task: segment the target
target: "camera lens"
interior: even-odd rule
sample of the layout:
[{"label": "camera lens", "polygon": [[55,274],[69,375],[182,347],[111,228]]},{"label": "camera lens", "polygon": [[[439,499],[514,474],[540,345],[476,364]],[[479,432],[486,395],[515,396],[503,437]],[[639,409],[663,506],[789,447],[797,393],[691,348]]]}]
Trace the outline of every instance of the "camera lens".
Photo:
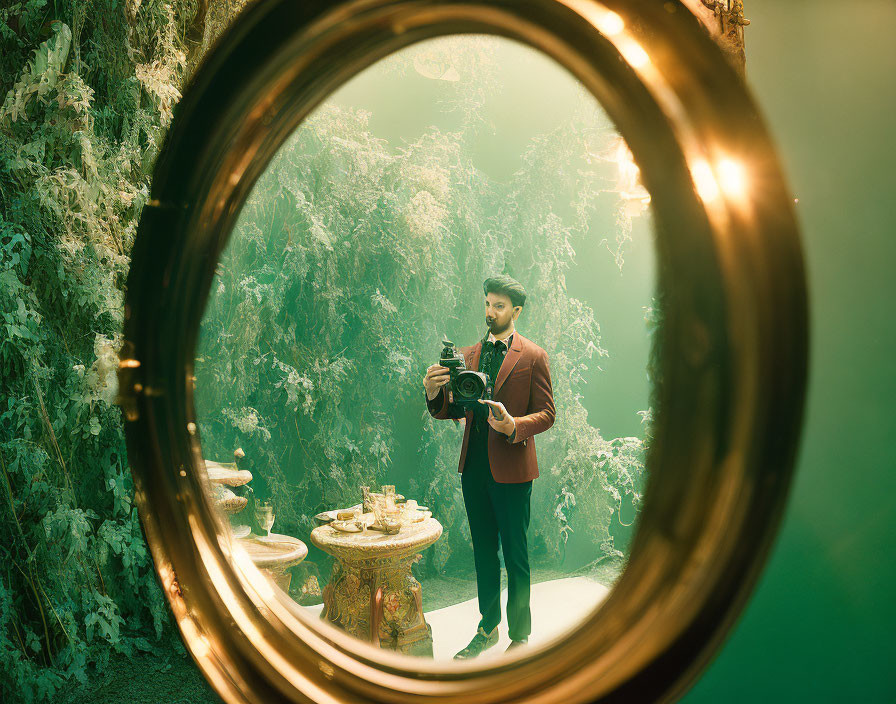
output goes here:
[{"label": "camera lens", "polygon": [[465,399],[478,398],[482,395],[484,384],[481,378],[476,373],[462,373],[458,375],[456,386],[456,395]]}]

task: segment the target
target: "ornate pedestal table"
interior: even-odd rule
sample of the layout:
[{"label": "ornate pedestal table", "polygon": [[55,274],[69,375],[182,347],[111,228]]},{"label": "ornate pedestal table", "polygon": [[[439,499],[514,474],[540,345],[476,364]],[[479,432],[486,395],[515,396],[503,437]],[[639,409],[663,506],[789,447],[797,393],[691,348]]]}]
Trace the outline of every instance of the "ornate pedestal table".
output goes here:
[{"label": "ornate pedestal table", "polygon": [[311,542],[336,558],[330,581],[323,591],[324,609],[321,616],[355,636],[379,646],[411,654],[432,656],[432,642],[431,627],[425,622],[422,606],[422,586],[411,574],[411,565],[421,557],[419,552],[435,542],[442,534],[442,525],[432,517],[423,521],[403,525],[399,533],[392,535],[369,529],[362,533],[343,533],[328,525],[315,528],[311,534]]}]

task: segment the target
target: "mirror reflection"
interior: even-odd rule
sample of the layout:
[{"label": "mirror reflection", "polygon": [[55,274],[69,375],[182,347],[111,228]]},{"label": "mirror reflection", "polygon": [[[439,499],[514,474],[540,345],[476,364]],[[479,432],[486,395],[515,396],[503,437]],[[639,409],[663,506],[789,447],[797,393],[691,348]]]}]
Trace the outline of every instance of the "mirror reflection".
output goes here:
[{"label": "mirror reflection", "polygon": [[649,202],[630,152],[598,104],[562,67],[532,49],[498,37],[464,35],[428,40],[380,61],[329,97],[290,137],[252,190],[217,270],[203,321],[195,366],[197,423],[211,493],[239,550],[309,613],[377,647],[436,659],[498,657],[509,648],[538,647],[573,627],[602,602],[623,570],[641,499],[651,418],[649,353],[656,320]]}]

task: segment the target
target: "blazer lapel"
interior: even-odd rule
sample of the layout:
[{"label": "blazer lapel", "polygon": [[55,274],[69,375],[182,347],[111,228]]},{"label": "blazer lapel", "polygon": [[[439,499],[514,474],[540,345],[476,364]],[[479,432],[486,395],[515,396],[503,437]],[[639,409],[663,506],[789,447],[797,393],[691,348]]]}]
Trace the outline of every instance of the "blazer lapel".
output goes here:
[{"label": "blazer lapel", "polygon": [[[515,331],[513,336],[513,340],[510,348],[506,354],[501,367],[498,373],[492,398],[496,398],[498,393],[507,377],[520,359],[523,347],[521,335]],[[481,350],[481,343],[479,347]]]}]

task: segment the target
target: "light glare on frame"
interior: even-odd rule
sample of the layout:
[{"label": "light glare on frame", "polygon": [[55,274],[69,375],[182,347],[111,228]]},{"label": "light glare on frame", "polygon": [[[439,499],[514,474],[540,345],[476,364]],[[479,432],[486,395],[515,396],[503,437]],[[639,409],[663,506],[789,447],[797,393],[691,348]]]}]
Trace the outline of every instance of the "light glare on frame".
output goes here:
[{"label": "light glare on frame", "polygon": [[741,199],[745,196],[747,188],[747,177],[745,165],[738,160],[727,157],[715,162],[714,169],[708,161],[700,159],[694,162],[691,167],[691,173],[698,194],[704,202],[711,202],[717,198],[723,193],[728,197]]},{"label": "light glare on frame", "polygon": [[650,58],[646,51],[638,42],[630,38],[626,37],[619,40],[618,47],[620,52],[626,60],[633,68],[638,69],[642,68],[650,63]]},{"label": "light glare on frame", "polygon": [[710,202],[716,199],[719,194],[719,185],[708,162],[704,160],[699,160],[694,162],[691,168],[692,177],[698,194],[704,202]]},{"label": "light glare on frame", "polygon": [[746,190],[746,173],[743,163],[737,160],[729,158],[726,158],[719,161],[718,166],[719,180],[722,188],[729,196],[743,196]]},{"label": "light glare on frame", "polygon": [[625,26],[624,21],[616,12],[608,11],[597,21],[597,25],[601,32],[607,36],[614,36],[619,34],[624,30]]},{"label": "light glare on frame", "polygon": [[601,33],[608,37],[613,38],[613,42],[627,62],[635,69],[640,69],[651,63],[650,57],[641,44],[625,32],[625,21],[619,14],[598,6],[591,0],[566,0],[566,2],[587,17]]},{"label": "light glare on frame", "polygon": [[177,621],[186,643],[197,659],[202,659],[208,656],[211,651],[211,646],[206,636],[199,631],[192,617],[188,616],[187,615]]}]

